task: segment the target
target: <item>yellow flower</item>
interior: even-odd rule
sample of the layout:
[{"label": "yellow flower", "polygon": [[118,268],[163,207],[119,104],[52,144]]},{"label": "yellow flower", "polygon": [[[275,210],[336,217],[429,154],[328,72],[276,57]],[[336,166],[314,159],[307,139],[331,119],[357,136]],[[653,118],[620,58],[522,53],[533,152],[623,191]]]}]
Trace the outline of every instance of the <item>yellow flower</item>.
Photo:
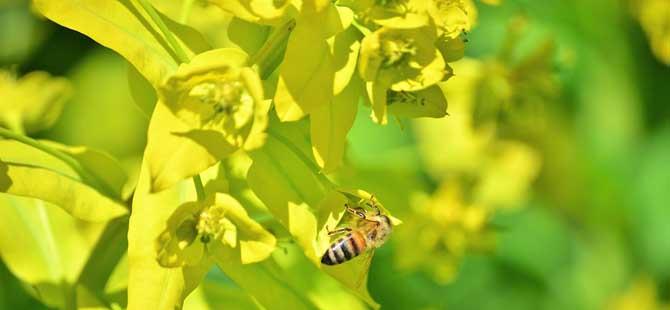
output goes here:
[{"label": "yellow flower", "polygon": [[248,217],[243,207],[231,196],[224,194],[217,194],[209,197],[204,201],[188,202],[178,207],[168,220],[164,229],[156,240],[155,246],[158,263],[162,266],[170,268],[188,266],[193,266],[201,264],[208,254],[207,248],[211,246],[229,248],[236,248],[239,243],[242,263],[253,263],[267,258],[274,249],[276,244],[276,239],[259,224]]},{"label": "yellow flower", "polygon": [[389,89],[396,92],[421,90],[432,86],[450,76],[451,70],[445,63],[442,56],[435,46],[436,35],[433,27],[428,27],[413,29],[395,29],[383,27],[367,36],[362,40],[359,64],[359,73],[367,84],[367,90],[373,109],[373,118],[380,123],[386,123],[387,92]]},{"label": "yellow flower", "polygon": [[[267,125],[267,112],[269,108],[269,103],[264,101],[261,81],[257,74],[250,68],[246,67],[247,55],[237,49],[218,49],[199,54],[189,63],[183,64],[178,68],[177,72],[168,78],[159,89],[159,99],[179,118],[194,130],[213,130],[221,133],[232,146],[243,147],[248,140],[259,138],[254,136],[263,132]],[[256,140],[252,144],[258,144]]]},{"label": "yellow flower", "polygon": [[416,202],[415,213],[409,219],[402,229],[398,229],[398,252],[404,254],[396,256],[396,261],[401,268],[407,270],[421,270],[431,275],[436,282],[447,283],[451,281],[457,273],[460,262],[465,255],[475,249],[490,248],[492,235],[486,225],[491,212],[483,206],[468,202],[464,197],[463,189],[455,179],[444,183],[432,198]]}]

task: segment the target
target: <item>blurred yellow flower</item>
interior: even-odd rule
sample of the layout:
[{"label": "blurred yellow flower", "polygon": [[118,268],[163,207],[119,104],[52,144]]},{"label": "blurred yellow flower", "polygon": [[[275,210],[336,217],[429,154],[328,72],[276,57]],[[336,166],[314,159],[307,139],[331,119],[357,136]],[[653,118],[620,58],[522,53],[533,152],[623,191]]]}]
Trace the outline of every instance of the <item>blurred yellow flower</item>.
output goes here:
[{"label": "blurred yellow flower", "polygon": [[404,270],[421,270],[432,276],[435,281],[441,283],[447,283],[455,277],[461,260],[470,251],[484,251],[492,247],[493,236],[486,226],[487,220],[492,213],[483,206],[467,201],[461,180],[451,179],[442,184],[439,190],[430,198],[417,198],[413,209],[414,213],[397,232],[396,240],[399,254],[395,258],[399,267]]},{"label": "blurred yellow flower", "polygon": [[12,72],[5,70],[0,70],[0,125],[21,133],[33,133],[50,128],[58,119],[62,111],[64,104],[70,97],[72,88],[68,80],[51,76],[45,72],[37,71],[29,73],[18,79]]},{"label": "blurred yellow flower", "polygon": [[670,1],[664,0],[637,0],[633,1],[634,11],[649,39],[652,50],[658,59],[668,65],[670,65]]},{"label": "blurred yellow flower", "polygon": [[612,298],[606,308],[614,310],[654,310],[667,309],[669,306],[661,304],[658,294],[655,282],[648,276],[642,275],[632,281],[630,285],[622,291],[619,295]]}]

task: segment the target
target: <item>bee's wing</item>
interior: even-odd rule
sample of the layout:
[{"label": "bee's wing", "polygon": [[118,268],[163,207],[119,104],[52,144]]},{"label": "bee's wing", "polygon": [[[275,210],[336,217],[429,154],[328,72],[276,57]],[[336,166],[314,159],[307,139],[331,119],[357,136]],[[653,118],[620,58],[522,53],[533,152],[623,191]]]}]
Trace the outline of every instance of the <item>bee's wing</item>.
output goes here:
[{"label": "bee's wing", "polygon": [[371,262],[375,252],[374,250],[370,250],[365,252],[360,259],[361,263],[360,264],[361,267],[359,273],[359,277],[356,282],[355,285],[357,289],[359,289],[363,286],[367,284],[367,278],[369,273],[370,265],[371,267]]}]

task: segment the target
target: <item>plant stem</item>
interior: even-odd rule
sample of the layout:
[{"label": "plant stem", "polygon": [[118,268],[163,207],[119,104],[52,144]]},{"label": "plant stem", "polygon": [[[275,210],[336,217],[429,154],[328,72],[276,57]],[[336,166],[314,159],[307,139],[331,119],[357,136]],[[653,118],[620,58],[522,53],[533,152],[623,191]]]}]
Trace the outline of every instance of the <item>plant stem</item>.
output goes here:
[{"label": "plant stem", "polygon": [[318,166],[308,158],[304,154],[301,150],[290,141],[270,128],[268,128],[267,131],[268,135],[272,137],[288,148],[292,152],[304,163],[317,178],[322,184],[325,188],[330,189],[334,189],[337,187],[328,177],[323,174]]},{"label": "plant stem", "polygon": [[204,201],[205,199],[205,193],[203,183],[201,178],[199,174],[196,174],[193,178],[194,185],[196,190],[197,200],[200,201]]},{"label": "plant stem", "polygon": [[278,59],[281,59],[281,55],[283,55],[289,36],[295,27],[296,23],[295,19],[290,19],[272,32],[262,47],[253,55],[249,58],[248,63],[251,65],[258,65],[259,76],[264,79],[272,73],[279,63]]},{"label": "plant stem", "polygon": [[179,23],[185,24],[187,21],[191,11],[193,4],[195,0],[184,0],[182,5],[181,12],[179,19]]},{"label": "plant stem", "polygon": [[90,173],[76,160],[70,156],[62,152],[28,137],[11,131],[4,128],[0,127],[0,137],[15,140],[40,150],[59,159],[69,166],[81,177],[83,182],[101,190],[105,194],[110,197],[121,199],[108,186],[97,179],[94,175]]},{"label": "plant stem", "polygon": [[139,3],[149,15],[150,17],[155,23],[163,34],[166,39],[176,55],[180,63],[184,63],[189,62],[189,58],[186,53],[173,34],[169,29],[153,6],[146,0],[138,0]]},{"label": "plant stem", "polygon": [[[185,63],[190,61],[190,59],[175,38],[172,32],[168,28],[151,4],[146,0],[138,0],[141,5],[149,15],[159,28],[173,49],[173,50],[177,56],[180,63]],[[195,188],[198,201],[203,201],[205,198],[205,193],[203,184],[200,175],[196,174],[193,178]],[[186,0],[182,9],[182,14],[180,18],[180,22],[185,22],[188,17],[193,1],[194,0]]]}]

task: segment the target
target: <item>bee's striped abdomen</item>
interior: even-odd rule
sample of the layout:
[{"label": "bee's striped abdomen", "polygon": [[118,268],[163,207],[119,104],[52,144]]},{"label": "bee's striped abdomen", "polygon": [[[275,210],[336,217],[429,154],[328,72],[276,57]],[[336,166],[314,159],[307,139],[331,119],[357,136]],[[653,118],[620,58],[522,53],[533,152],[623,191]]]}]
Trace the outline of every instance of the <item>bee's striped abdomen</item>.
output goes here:
[{"label": "bee's striped abdomen", "polygon": [[361,254],[365,249],[366,244],[364,236],[360,233],[355,231],[351,233],[349,233],[344,237],[339,239],[331,245],[322,257],[321,262],[326,265],[334,265],[343,263]]}]

